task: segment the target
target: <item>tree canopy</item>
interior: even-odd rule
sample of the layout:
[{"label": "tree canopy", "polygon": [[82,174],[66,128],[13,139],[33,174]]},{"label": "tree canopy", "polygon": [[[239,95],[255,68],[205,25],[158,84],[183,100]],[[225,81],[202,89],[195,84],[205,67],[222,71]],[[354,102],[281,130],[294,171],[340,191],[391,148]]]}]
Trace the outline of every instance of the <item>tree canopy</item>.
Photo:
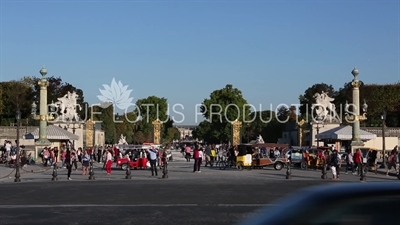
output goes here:
[{"label": "tree canopy", "polygon": [[[204,127],[202,127],[203,131],[196,131],[196,135],[202,132],[207,133],[211,135],[210,139],[226,142],[230,140],[231,132],[231,123],[237,119],[239,121],[243,121],[247,118],[250,113],[250,106],[247,105],[247,100],[243,97],[242,93],[239,89],[235,88],[230,84],[227,84],[225,87],[219,90],[216,90],[211,93],[209,98],[204,100],[200,109],[201,112],[209,124],[205,123],[207,122],[202,123]],[[211,129],[208,131],[204,130],[206,129]]]},{"label": "tree canopy", "polygon": [[142,122],[141,125],[141,130],[146,133],[152,131],[152,122],[158,119],[164,122],[168,120],[168,114],[167,116],[168,106],[167,99],[165,98],[160,98],[156,96],[149,96],[149,97],[141,99],[139,99],[136,103],[136,107],[135,112],[140,118]]}]

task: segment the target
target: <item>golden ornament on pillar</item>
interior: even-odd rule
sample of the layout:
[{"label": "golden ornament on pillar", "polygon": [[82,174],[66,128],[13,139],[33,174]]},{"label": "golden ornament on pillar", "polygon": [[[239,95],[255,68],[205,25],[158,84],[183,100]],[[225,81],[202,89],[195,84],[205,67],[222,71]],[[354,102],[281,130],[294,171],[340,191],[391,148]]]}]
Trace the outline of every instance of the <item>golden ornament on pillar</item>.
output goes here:
[{"label": "golden ornament on pillar", "polygon": [[86,142],[86,147],[93,147],[94,145],[94,128],[95,122],[90,119],[86,121],[85,126],[86,137],[85,144]]},{"label": "golden ornament on pillar", "polygon": [[303,118],[302,120],[298,122],[298,134],[299,142],[299,146],[303,146],[303,125],[305,124],[305,120]]},{"label": "golden ornament on pillar", "polygon": [[242,122],[241,122],[236,119],[236,120],[231,123],[232,125],[232,145],[235,146],[240,144],[241,142],[241,130]]},{"label": "golden ornament on pillar", "polygon": [[153,143],[158,145],[159,144],[161,143],[161,130],[162,122],[158,119],[156,119],[156,120],[152,122],[153,126]]}]

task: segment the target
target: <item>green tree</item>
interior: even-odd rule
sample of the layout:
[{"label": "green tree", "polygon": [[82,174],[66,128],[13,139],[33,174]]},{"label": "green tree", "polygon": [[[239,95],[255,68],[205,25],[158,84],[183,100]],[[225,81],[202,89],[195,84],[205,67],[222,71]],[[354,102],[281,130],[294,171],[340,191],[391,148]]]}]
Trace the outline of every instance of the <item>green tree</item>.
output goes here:
[{"label": "green tree", "polygon": [[117,135],[115,121],[117,121],[114,114],[114,110],[113,105],[108,106],[110,107],[105,108],[101,108],[100,112],[102,113],[98,116],[100,123],[101,121],[102,130],[104,130],[105,134],[105,142],[108,144],[113,144],[117,143],[118,140]]},{"label": "green tree", "polygon": [[285,127],[285,123],[280,122],[288,120],[288,121],[295,120],[295,116],[291,114],[294,112],[292,106],[292,112],[285,107],[281,107],[278,111],[278,114],[274,112],[269,110],[252,112],[250,116],[249,115],[250,120],[254,120],[250,123],[245,123],[243,129],[244,127],[244,133],[243,138],[245,143],[246,142],[257,139],[258,134],[262,136],[265,142],[272,143],[276,143],[281,136],[283,131]]},{"label": "green tree", "polygon": [[220,141],[212,129],[212,125],[209,121],[205,120],[199,123],[199,124],[193,132],[192,130],[192,138],[202,140],[208,143],[220,143]]},{"label": "green tree", "polygon": [[0,114],[1,118],[1,125],[8,125],[14,122],[15,118],[15,113],[17,105],[18,105],[21,112],[21,118],[26,118],[30,115],[31,111],[31,107],[32,101],[30,101],[32,98],[33,90],[27,85],[19,81],[8,81],[6,82],[1,82],[0,85],[2,92],[2,97],[1,95],[2,103],[2,113]]},{"label": "green tree", "polygon": [[[364,122],[364,126],[380,126],[381,122],[380,115],[383,109],[385,109],[387,113],[387,117],[386,124],[391,127],[395,127],[400,126],[400,83],[379,85],[380,84],[362,84],[360,87],[360,103],[363,104],[364,98],[368,106],[367,116],[368,120]],[[352,88],[351,83],[346,83],[343,87],[339,89],[337,96],[337,108],[339,108],[338,105],[342,105],[342,109],[341,111],[343,117],[344,115],[344,111],[343,107],[347,100],[350,104],[352,101]]]},{"label": "green tree", "polygon": [[250,112],[250,108],[247,104],[247,100],[243,97],[242,93],[239,89],[235,88],[230,84],[228,84],[222,89],[216,90],[211,93],[209,98],[204,100],[200,108],[201,112],[206,120],[210,122],[211,135],[210,140],[218,140],[224,142],[229,142],[231,135],[231,122],[237,119],[237,120],[242,121],[249,116]]},{"label": "green tree", "polygon": [[141,143],[147,142],[149,141],[149,137],[151,136],[147,135],[147,137],[143,132],[139,130],[140,131],[135,132],[133,136],[133,139],[134,143],[139,144],[143,144]]},{"label": "green tree", "polygon": [[168,110],[168,106],[167,99],[165,98],[160,98],[156,96],[150,96],[148,97],[143,99],[139,99],[136,103],[136,107],[135,111],[136,115],[140,116],[141,117],[141,121],[140,130],[147,136],[148,134],[152,134],[153,130],[153,127],[152,122],[158,119],[163,122],[167,122],[169,119],[168,114],[167,116]]},{"label": "green tree", "polygon": [[4,114],[3,113],[3,105],[4,107],[3,100],[3,89],[1,83],[0,86],[0,115]]},{"label": "green tree", "polygon": [[166,143],[170,143],[174,140],[179,140],[180,138],[180,134],[179,130],[175,127],[171,127],[167,129],[167,133],[165,137],[164,138],[163,142]]},{"label": "green tree", "polygon": [[163,142],[171,142],[173,139],[174,135],[171,136],[171,132],[175,131],[174,129],[171,130],[172,127],[173,129],[173,119],[172,121],[171,117],[168,117],[168,120],[163,123],[162,128],[162,134]]}]

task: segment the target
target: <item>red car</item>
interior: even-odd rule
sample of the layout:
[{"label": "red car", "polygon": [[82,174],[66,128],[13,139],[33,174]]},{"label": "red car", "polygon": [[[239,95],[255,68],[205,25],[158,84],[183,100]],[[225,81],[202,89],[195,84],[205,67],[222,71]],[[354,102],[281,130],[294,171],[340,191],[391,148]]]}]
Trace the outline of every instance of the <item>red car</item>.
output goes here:
[{"label": "red car", "polygon": [[147,169],[148,167],[148,159],[146,158],[138,158],[137,160],[133,161],[128,158],[118,158],[116,165],[117,167],[121,167],[122,170],[126,170],[128,168],[128,164],[129,165],[131,169]]}]

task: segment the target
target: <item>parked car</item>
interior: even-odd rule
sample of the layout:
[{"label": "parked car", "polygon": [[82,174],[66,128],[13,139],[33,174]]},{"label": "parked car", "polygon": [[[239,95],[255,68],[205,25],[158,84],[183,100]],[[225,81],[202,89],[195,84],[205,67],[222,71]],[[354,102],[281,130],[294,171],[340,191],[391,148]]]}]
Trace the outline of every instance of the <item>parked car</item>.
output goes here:
[{"label": "parked car", "polygon": [[367,224],[378,225],[382,224],[389,225],[396,225],[400,224],[400,209],[399,205],[400,199],[400,186],[398,182],[375,182],[371,183],[349,183],[314,187],[294,193],[289,197],[272,206],[259,211],[256,215],[239,223],[239,225],[260,225],[271,224],[288,225],[297,224],[318,225]]}]

